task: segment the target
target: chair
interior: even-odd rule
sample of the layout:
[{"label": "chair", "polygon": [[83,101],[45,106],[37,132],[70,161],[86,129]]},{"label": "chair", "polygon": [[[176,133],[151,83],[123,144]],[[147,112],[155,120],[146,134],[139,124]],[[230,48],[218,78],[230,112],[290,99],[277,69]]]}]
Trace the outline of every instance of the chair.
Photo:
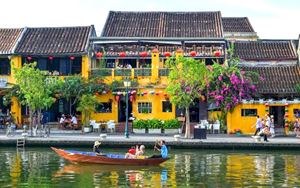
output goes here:
[{"label": "chair", "polygon": [[100,125],[100,123],[96,123],[96,120],[90,120],[90,124],[93,128],[93,132],[94,131],[98,130],[96,131],[99,132],[100,128],[101,123]]},{"label": "chair", "polygon": [[220,131],[220,123],[214,123],[213,126],[213,132],[214,134],[216,130],[219,135]]},{"label": "chair", "polygon": [[112,132],[114,132],[115,128],[115,125],[114,120],[109,120],[107,123],[107,129],[111,131]]}]

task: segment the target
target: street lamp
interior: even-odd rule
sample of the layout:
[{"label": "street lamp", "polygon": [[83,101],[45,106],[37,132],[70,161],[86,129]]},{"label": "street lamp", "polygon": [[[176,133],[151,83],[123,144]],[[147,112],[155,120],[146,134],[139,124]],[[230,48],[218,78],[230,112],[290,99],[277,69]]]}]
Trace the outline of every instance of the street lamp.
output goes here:
[{"label": "street lamp", "polygon": [[129,118],[128,115],[128,89],[131,85],[131,81],[129,80],[124,80],[124,85],[126,89],[126,100],[125,98],[126,102],[126,115],[125,113],[126,117],[125,132],[125,137],[128,138],[129,138],[128,123]]}]

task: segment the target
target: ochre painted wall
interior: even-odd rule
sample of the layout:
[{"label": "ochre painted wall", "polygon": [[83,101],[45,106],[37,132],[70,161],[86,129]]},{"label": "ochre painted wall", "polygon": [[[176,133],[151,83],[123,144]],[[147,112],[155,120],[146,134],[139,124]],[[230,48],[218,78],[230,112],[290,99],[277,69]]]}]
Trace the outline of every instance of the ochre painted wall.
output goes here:
[{"label": "ochre painted wall", "polygon": [[[242,134],[252,134],[256,131],[255,130],[256,117],[249,117],[251,116],[246,117],[241,115],[241,110],[244,109],[257,109],[257,115],[264,118],[267,112],[266,109],[270,107],[271,106],[280,106],[284,107],[286,105],[282,104],[270,104],[270,106],[265,106],[265,104],[238,104],[234,109],[232,113],[228,113],[227,118],[227,131],[228,133],[232,132],[236,129],[240,129],[242,132]],[[300,104],[290,104],[287,106],[287,110],[286,114],[289,116],[285,118],[289,121],[295,121],[294,109],[300,109]]]},{"label": "ochre painted wall", "polygon": [[96,113],[96,112],[92,114],[91,119],[96,120],[98,122],[105,122],[110,120],[114,120],[116,123],[118,120],[118,104],[114,98],[114,96],[110,93],[107,94],[98,96],[97,97],[99,102],[110,102],[108,101],[112,100],[112,112],[110,113]]},{"label": "ochre painted wall", "polygon": [[82,57],[82,77],[87,78],[88,78],[90,68],[88,67],[90,66],[89,57],[85,55],[83,56]]}]

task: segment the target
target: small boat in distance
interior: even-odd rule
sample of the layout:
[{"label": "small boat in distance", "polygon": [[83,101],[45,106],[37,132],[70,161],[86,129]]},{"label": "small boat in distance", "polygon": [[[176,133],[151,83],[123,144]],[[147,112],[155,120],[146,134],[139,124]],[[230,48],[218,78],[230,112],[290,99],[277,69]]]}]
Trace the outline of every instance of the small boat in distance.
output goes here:
[{"label": "small boat in distance", "polygon": [[109,154],[101,155],[97,155],[93,152],[89,152],[70,150],[66,150],[60,149],[53,147],[50,148],[55,151],[58,155],[72,162],[85,163],[95,163],[99,164],[116,165],[123,165],[144,166],[157,166],[164,162],[168,160],[170,158],[155,158],[135,159],[127,159],[126,160],[125,155]]}]

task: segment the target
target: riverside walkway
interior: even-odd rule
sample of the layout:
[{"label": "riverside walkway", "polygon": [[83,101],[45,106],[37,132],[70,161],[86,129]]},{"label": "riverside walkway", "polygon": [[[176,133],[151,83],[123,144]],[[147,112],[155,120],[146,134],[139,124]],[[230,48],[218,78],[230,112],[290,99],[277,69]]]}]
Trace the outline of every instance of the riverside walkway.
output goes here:
[{"label": "riverside walkway", "polygon": [[[40,146],[47,147],[52,146],[83,147],[91,147],[96,140],[100,140],[103,147],[129,147],[138,144],[143,144],[147,146],[153,146],[156,140],[163,139],[167,142],[167,145],[173,148],[192,149],[192,148],[221,149],[290,149],[294,148],[300,149],[300,139],[295,138],[294,136],[269,138],[269,142],[255,142],[251,136],[242,136],[218,134],[207,135],[207,139],[186,139],[181,135],[182,138],[177,141],[174,139],[174,135],[160,135],[138,134],[130,134],[129,138],[125,138],[124,134],[107,134],[107,138],[103,139],[100,138],[100,133],[93,133],[83,134],[79,131],[62,131],[58,130],[51,132],[50,137],[26,137],[26,147],[35,146]],[[17,139],[22,137],[20,132],[17,132],[16,135],[7,137],[4,132],[0,132],[0,146],[16,146]]]}]

